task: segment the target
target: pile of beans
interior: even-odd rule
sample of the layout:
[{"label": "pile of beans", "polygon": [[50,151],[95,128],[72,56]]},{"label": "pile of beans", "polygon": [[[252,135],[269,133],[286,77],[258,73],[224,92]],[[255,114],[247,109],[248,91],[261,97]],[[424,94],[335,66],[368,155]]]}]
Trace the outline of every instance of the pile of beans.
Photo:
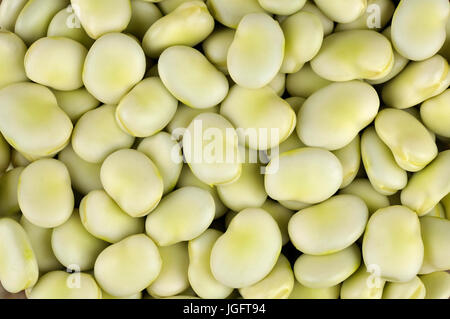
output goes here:
[{"label": "pile of beans", "polygon": [[0,284],[10,293],[24,292],[28,298],[374,298],[450,298],[450,158],[450,6],[448,0],[98,0],[3,0],[0,8]]}]

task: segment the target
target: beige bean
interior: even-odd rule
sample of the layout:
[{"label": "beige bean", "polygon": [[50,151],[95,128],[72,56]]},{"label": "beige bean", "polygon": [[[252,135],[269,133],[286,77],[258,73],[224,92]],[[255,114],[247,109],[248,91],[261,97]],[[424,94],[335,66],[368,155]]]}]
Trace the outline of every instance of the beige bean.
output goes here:
[{"label": "beige bean", "polygon": [[448,249],[442,249],[442,247],[448,247],[450,240],[450,220],[434,217],[425,216],[420,219],[421,231],[424,247],[424,256],[423,265],[420,273],[424,274],[436,271],[447,270],[450,268],[450,254]]},{"label": "beige bean", "polygon": [[333,154],[338,158],[342,165],[343,171],[343,180],[340,188],[343,188],[349,185],[354,179],[359,171],[361,159],[360,144],[360,138],[358,134],[351,142],[342,148],[333,151]]},{"label": "beige bean", "polygon": [[69,117],[74,124],[83,114],[99,106],[100,102],[94,97],[84,88],[81,88],[76,90],[70,91],[62,91],[52,90],[57,100],[59,106]]},{"label": "beige bean", "polygon": [[25,5],[29,0],[4,0],[0,5],[0,28],[11,31],[14,31],[14,27],[18,16]]},{"label": "beige bean", "polygon": [[134,35],[140,39],[142,39],[149,28],[158,20],[162,17],[162,13],[156,4],[149,2],[145,0],[131,0],[131,4],[132,14],[130,21],[125,31]]},{"label": "beige bean", "polygon": [[448,299],[450,296],[450,274],[444,271],[436,272],[422,276],[420,276],[420,279],[423,283],[425,287],[426,291],[425,299]]},{"label": "beige bean", "polygon": [[420,115],[421,119],[426,126],[435,133],[446,138],[450,138],[450,88],[441,93],[441,94],[427,100],[421,105],[420,110]]},{"label": "beige bean", "polygon": [[[0,31],[0,67],[2,71],[0,75],[0,89],[10,84],[25,81],[27,80],[23,60],[27,49],[23,41],[14,33],[3,30]],[[8,5],[6,1],[4,2],[6,7]],[[0,16],[1,12],[2,6],[0,9]]]},{"label": "beige bean", "polygon": [[207,4],[210,11],[214,18],[221,23],[226,26],[232,28],[236,28],[243,17],[249,14],[254,13],[260,13],[265,11],[260,5],[257,0],[207,0]]},{"label": "beige bean", "polygon": [[341,23],[347,23],[351,22],[355,20],[362,15],[366,9],[367,5],[367,0],[337,0],[333,1],[323,0],[313,0],[316,4],[328,17],[334,21]]},{"label": "beige bean", "polygon": [[300,70],[295,73],[288,74],[286,78],[286,88],[289,94],[293,96],[298,96],[306,98],[308,97],[318,90],[332,83],[331,82],[321,77],[314,72],[311,67],[309,63],[306,63]]}]

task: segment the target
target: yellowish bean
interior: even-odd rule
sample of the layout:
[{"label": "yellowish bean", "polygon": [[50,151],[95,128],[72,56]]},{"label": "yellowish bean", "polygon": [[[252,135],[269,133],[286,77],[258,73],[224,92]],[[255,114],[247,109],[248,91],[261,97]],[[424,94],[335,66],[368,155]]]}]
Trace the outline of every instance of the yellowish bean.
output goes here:
[{"label": "yellowish bean", "polygon": [[270,87],[275,91],[277,95],[281,97],[284,93],[285,90],[286,76],[284,73],[278,73],[275,77],[268,85]]},{"label": "yellowish bean", "polygon": [[360,147],[360,138],[358,134],[351,142],[342,148],[333,151],[333,154],[338,158],[342,165],[343,171],[343,180],[340,188],[343,188],[349,185],[354,179],[359,171],[361,158]]},{"label": "yellowish bean", "polygon": [[86,194],[93,190],[103,188],[100,179],[100,172],[101,164],[97,164],[88,162],[79,157],[74,151],[71,145],[69,145],[58,154],[58,159],[65,164],[69,172],[71,180],[72,185],[76,190],[82,194]]},{"label": "yellowish bean", "polygon": [[307,1],[303,7],[301,11],[305,12],[309,12],[315,14],[321,21],[323,28],[324,31],[324,35],[328,35],[333,31],[334,27],[334,22],[328,17],[315,5],[314,5],[312,1]]},{"label": "yellowish bean", "polygon": [[362,199],[366,204],[368,208],[370,214],[373,214],[377,210],[391,205],[387,196],[379,193],[371,184],[368,179],[357,178],[351,183],[346,187],[340,190],[340,194],[350,194],[355,195]]},{"label": "yellowish bean", "polygon": [[328,17],[334,21],[341,23],[348,23],[353,21],[363,15],[366,9],[367,5],[367,0],[336,0],[332,1],[326,0],[313,0],[316,4]]},{"label": "yellowish bean", "polygon": [[202,113],[219,113],[219,107],[215,106],[210,108],[202,109],[198,109],[187,106],[184,104],[179,104],[176,112],[172,119],[166,128],[168,132],[172,133],[172,137],[178,139],[182,138],[177,133],[183,131],[181,130],[186,129],[193,119],[198,115]]},{"label": "yellowish bean", "polygon": [[8,217],[17,213],[20,211],[17,195],[18,184],[20,175],[24,168],[22,167],[18,167],[8,171],[0,176],[0,216],[4,217]]},{"label": "yellowish bean", "polygon": [[230,46],[234,38],[235,30],[226,28],[218,28],[208,36],[202,44],[203,51],[206,57],[221,71],[225,74],[228,74],[227,63],[227,53]]},{"label": "yellowish bean", "polygon": [[310,288],[325,288],[335,286],[350,277],[358,268],[361,262],[361,253],[359,249],[356,245],[352,245],[343,250],[332,254],[321,256],[317,256],[305,254],[301,255],[294,264],[294,270],[295,278],[303,285]]},{"label": "yellowish bean", "polygon": [[215,185],[228,183],[236,180],[240,176],[242,168],[239,158],[239,151],[237,134],[230,122],[222,116],[214,113],[203,113],[195,117],[187,129],[183,136],[183,150],[185,159],[195,176],[204,183],[210,185]]},{"label": "yellowish bean", "polygon": [[102,35],[113,32],[120,32],[126,29],[126,28],[129,23],[132,16],[132,11],[130,3],[130,0],[97,0],[93,2],[89,0],[70,0],[74,11],[81,22],[81,24],[91,38],[96,39],[100,38]]},{"label": "yellowish bean", "polygon": [[82,70],[85,58],[87,54],[87,49],[78,42],[68,38],[58,37],[46,37],[38,40],[31,45],[25,56],[25,70],[28,78],[37,83],[59,90],[69,91],[78,89],[83,86],[82,77]]},{"label": "yellowish bean", "polygon": [[373,30],[350,30],[334,33],[325,38],[319,52],[311,61],[311,66],[315,73],[324,78],[331,81],[347,81],[357,79],[364,79],[375,80],[383,77],[390,73],[392,69],[394,61],[393,51],[390,42],[387,38]]},{"label": "yellowish bean", "polygon": [[275,265],[280,254],[282,243],[281,234],[278,226],[274,219],[267,212],[262,209],[256,208],[247,208],[240,212],[232,220],[226,232],[220,237],[216,241],[212,249],[210,262],[213,275],[218,281],[227,286],[235,288],[243,288],[257,283],[269,274]]},{"label": "yellowish bean", "polygon": [[206,230],[203,234],[196,238],[189,241],[188,245],[189,259],[188,276],[190,285],[197,295],[206,299],[222,299],[227,297],[232,293],[233,289],[224,285],[215,279],[211,271],[210,264],[211,251],[215,242],[222,234],[222,232],[211,228]]},{"label": "yellowish bean", "polygon": [[61,268],[62,266],[56,257],[52,249],[51,240],[52,233],[52,229],[39,227],[29,222],[23,215],[20,220],[20,223],[27,234],[29,239],[38,264],[39,271],[41,274]]},{"label": "yellowish bean", "polygon": [[425,299],[448,299],[450,296],[450,274],[444,271],[441,271],[421,276],[419,277],[425,286],[426,292]]},{"label": "yellowish bean", "polygon": [[143,0],[131,0],[131,4],[132,14],[130,22],[127,27],[125,31],[134,35],[140,39],[142,39],[147,31],[156,21],[162,17],[162,14],[159,8],[153,3]]},{"label": "yellowish bean", "polygon": [[282,64],[285,51],[285,39],[281,28],[278,23],[268,15],[263,13],[254,13],[247,15],[240,21],[233,41],[228,50],[227,65],[230,75],[234,82],[243,87],[252,89],[261,88],[270,83],[280,70]]},{"label": "yellowish bean", "polygon": [[393,154],[396,162],[404,170],[415,172],[421,170],[437,156],[437,146],[426,128],[413,116],[404,111],[390,108],[387,108],[379,112],[375,120],[375,129],[378,136],[389,148]]},{"label": "yellowish bean", "polygon": [[293,215],[293,212],[285,207],[276,202],[272,200],[268,199],[261,207],[263,209],[271,215],[277,223],[280,229],[282,237],[282,244],[284,245],[289,242],[288,225],[289,221]]},{"label": "yellowish bean", "polygon": [[146,215],[156,207],[161,199],[163,192],[163,180],[155,164],[145,155],[137,150],[129,149],[123,149],[113,153],[106,158],[102,165],[100,173],[100,177],[103,187],[108,194],[126,213],[133,217],[141,217]]},{"label": "yellowish bean", "polygon": [[72,121],[74,123],[85,113],[99,106],[100,102],[94,97],[84,88],[81,88],[76,90],[70,91],[62,91],[52,90],[57,100],[59,106],[69,117]]},{"label": "yellowish bean", "polygon": [[420,233],[420,224],[416,213],[403,206],[391,206],[377,210],[371,217],[368,222],[362,245],[362,251],[365,264],[368,269],[375,269],[376,275],[389,281],[400,282],[408,281],[415,277],[419,271],[422,264],[424,253],[424,247]]},{"label": "yellowish bean", "polygon": [[450,88],[441,93],[441,94],[427,100],[421,105],[420,110],[420,115],[421,119],[426,126],[435,133],[446,138],[450,138]]},{"label": "yellowish bean", "polygon": [[391,19],[395,9],[394,3],[390,0],[367,0],[367,8],[361,16],[355,20],[351,22],[345,23],[338,23],[334,31],[336,32],[341,31],[347,30],[364,29],[372,29],[379,30],[384,28]]},{"label": "yellowish bean", "polygon": [[182,241],[187,241],[197,237],[203,233],[209,226],[214,218],[214,200],[208,191],[197,187],[184,187],[174,191],[165,197],[152,213],[146,218],[146,233],[160,246],[166,246],[175,244]]},{"label": "yellowish bean", "polygon": [[[374,80],[367,80],[368,83],[374,85],[384,83],[390,80],[399,74],[406,67],[409,62],[409,60],[401,55],[394,49],[393,53],[394,57],[393,56],[394,61],[393,66],[391,72],[384,76],[384,77]],[[391,28],[390,26],[381,33],[389,39],[391,39]]]},{"label": "yellowish bean", "polygon": [[53,229],[51,240],[52,249],[59,262],[69,269],[79,271],[83,271],[93,269],[95,261],[100,252],[107,247],[107,243],[93,236],[86,230],[81,221],[78,209],[76,209],[68,220],[63,224]]},{"label": "yellowish bean", "polygon": [[278,200],[286,200],[297,201],[305,203],[317,203],[323,201],[332,196],[338,189],[342,183],[343,176],[341,164],[336,156],[327,150],[316,148],[300,148],[282,154],[278,157],[271,160],[265,169],[275,173],[265,175],[265,186],[267,194],[272,198]]},{"label": "yellowish bean", "polygon": [[403,205],[407,206],[416,212],[420,216],[424,215],[430,211],[434,206],[438,204],[440,200],[450,192],[450,150],[447,150],[440,153],[428,166],[412,175],[407,185],[401,192],[401,201]]},{"label": "yellowish bean", "polygon": [[135,218],[128,215],[102,190],[93,190],[86,195],[81,201],[79,206],[79,210],[82,224],[90,234],[106,242],[115,243],[131,235],[141,233],[143,232],[145,227],[144,224],[145,222],[143,218]]},{"label": "yellowish bean", "polygon": [[222,202],[229,208],[235,211],[239,211],[249,207],[260,207],[265,202],[267,195],[264,186],[264,177],[260,171],[260,165],[257,163],[242,163],[242,171],[240,176],[237,180],[227,184],[217,186],[218,195]]},{"label": "yellowish bean", "polygon": [[28,45],[30,45],[38,39],[46,36],[48,27],[55,14],[69,5],[70,1],[68,0],[57,1],[51,0],[30,0],[24,6],[17,17],[15,25],[14,32]]},{"label": "yellowish bean", "polygon": [[105,105],[87,112],[77,121],[72,137],[72,145],[73,149],[78,156],[84,160],[91,163],[99,163],[103,162],[105,158],[115,151],[124,148],[128,148],[132,146],[134,138],[121,130],[116,121],[115,116],[116,107],[112,105]]},{"label": "yellowish bean", "polygon": [[294,275],[289,262],[284,255],[280,254],[277,262],[271,272],[262,280],[250,286],[238,289],[244,299],[287,299],[293,290],[295,280]]},{"label": "yellowish bean", "polygon": [[22,172],[19,178],[18,187],[18,200],[20,208],[24,216],[31,222],[37,226],[45,228],[52,228],[61,225],[67,221],[71,215],[74,207],[74,196],[71,187],[71,183],[69,173],[65,165],[60,161],[53,159],[42,159],[34,162],[27,166]]},{"label": "yellowish bean", "polygon": [[435,55],[440,49],[444,43],[446,36],[446,25],[450,11],[450,6],[448,0],[431,0],[427,1],[415,0],[401,0],[396,9],[392,21],[392,42],[397,51],[406,58],[417,61],[427,59]]},{"label": "yellowish bean", "polygon": [[343,282],[341,287],[340,294],[341,299],[382,299],[383,289],[385,285],[385,281],[379,278],[372,278],[374,275],[370,272],[369,272],[363,263],[358,270],[354,274],[348,278]]},{"label": "yellowish bean", "polygon": [[265,150],[276,146],[288,138],[294,129],[296,124],[296,120],[295,113],[287,102],[279,97],[271,88],[267,87],[256,89],[249,89],[236,85],[231,88],[231,91],[222,104],[220,110],[221,114],[231,121],[239,129],[237,131],[241,144],[245,143],[250,149],[259,150]]},{"label": "yellowish bean", "polygon": [[259,5],[258,0],[207,0],[207,4],[210,11],[214,18],[221,23],[226,26],[232,28],[236,28],[243,17],[249,14],[254,13],[261,13],[266,11]]},{"label": "yellowish bean", "polygon": [[123,297],[119,297],[113,296],[104,291],[101,292],[102,296],[102,299],[143,299],[142,296],[143,295],[142,292],[139,292],[135,294],[129,296]]},{"label": "yellowish bean", "polygon": [[133,136],[140,137],[147,137],[155,134],[164,128],[170,121],[174,115],[177,109],[178,102],[164,86],[160,79],[156,77],[151,77],[145,79],[137,84],[133,89],[122,98],[116,109],[115,113],[117,122],[122,129],[127,133]]},{"label": "yellowish bean", "polygon": [[301,9],[305,4],[307,0],[258,0],[259,4],[267,11],[273,14],[284,15],[291,15],[295,13]]},{"label": "yellowish bean", "polygon": [[297,72],[295,73],[288,74],[286,78],[286,88],[289,94],[293,96],[298,96],[306,98],[308,97],[318,90],[332,83],[331,82],[321,77],[314,72],[311,67],[309,63],[307,63]]},{"label": "yellowish bean", "polygon": [[38,278],[38,264],[28,236],[22,227],[19,223],[9,218],[2,218],[0,221],[0,280],[2,285],[8,292],[15,293],[33,286],[36,282]]},{"label": "yellowish bean", "polygon": [[224,74],[219,71],[197,50],[186,46],[172,46],[164,51],[159,58],[158,67],[159,73],[162,81],[169,91],[179,100],[190,107],[203,109],[212,107],[218,104],[224,99],[228,92],[228,82]]},{"label": "yellowish bean", "polygon": [[305,286],[301,284],[295,279],[294,287],[288,299],[339,299],[340,285],[324,288],[310,288]]},{"label": "yellowish bean", "polygon": [[423,216],[428,216],[442,218],[446,218],[445,210],[444,206],[440,203],[439,203],[436,205],[425,215]]},{"label": "yellowish bean", "polygon": [[[12,146],[17,150],[32,157],[36,158],[46,156],[52,156],[65,147],[68,143],[73,127],[69,117],[59,108],[55,97],[49,89],[38,84],[22,82],[10,85],[0,90],[0,130],[6,140]],[[28,101],[33,101],[32,105]]]},{"label": "yellowish bean", "polygon": [[150,26],[143,39],[143,47],[146,54],[151,57],[156,58],[166,49],[172,46],[180,45],[187,46],[194,46],[206,39],[214,28],[214,20],[203,1],[192,1],[180,4],[175,10],[161,18]]},{"label": "yellowish bean", "polygon": [[349,144],[363,128],[373,121],[378,111],[380,101],[374,88],[364,82],[358,81],[352,81],[341,83],[333,83],[317,91],[308,98],[303,105],[298,113],[297,126],[297,133],[303,143],[309,146],[321,147],[331,150],[335,150],[343,147]]},{"label": "yellowish bean", "polygon": [[410,63],[395,77],[384,85],[381,96],[384,102],[389,106],[401,109],[408,108],[418,104],[426,100],[443,92],[448,86],[450,82],[450,74],[447,60],[441,56],[436,54],[432,57],[423,61]]},{"label": "yellowish bean", "polygon": [[191,170],[188,165],[183,165],[181,173],[177,183],[178,188],[182,187],[191,186],[197,187],[206,190],[210,193],[214,200],[215,212],[215,217],[216,219],[222,216],[227,212],[227,208],[221,201],[219,197],[217,191],[217,187],[209,185],[201,181],[195,176]]},{"label": "yellowish bean", "polygon": [[351,245],[363,234],[368,218],[368,209],[363,200],[356,196],[352,195],[337,195],[321,203],[301,210],[291,217],[288,227],[289,236],[293,245],[299,250],[306,254],[315,255],[328,255],[343,250]]},{"label": "yellowish bean", "polygon": [[11,150],[10,147],[6,141],[3,137],[1,133],[0,134],[0,173],[2,173],[6,171],[12,161],[12,153],[15,149]]},{"label": "yellowish bean", "polygon": [[48,27],[47,34],[48,37],[64,37],[69,38],[78,42],[85,46],[86,48],[90,48],[95,41],[89,37],[81,25],[79,20],[74,13],[70,6],[59,11],[52,19]]},{"label": "yellowish bean", "polygon": [[[89,92],[99,100],[104,103],[117,104],[123,96],[127,92],[142,79],[145,73],[146,65],[146,60],[144,52],[138,42],[131,37],[120,33],[108,33],[97,40],[90,49],[86,57],[83,72],[83,82]],[[110,6],[109,0],[106,0]]]},{"label": "yellowish bean", "polygon": [[113,244],[102,251],[96,260],[94,270],[96,280],[102,289],[111,295],[118,297],[123,297],[135,294],[143,290],[151,284],[158,276],[162,267],[162,260],[158,248],[150,238],[144,234],[140,234],[130,236],[117,243]]},{"label": "yellowish bean", "polygon": [[29,0],[4,0],[0,5],[0,28],[11,31],[14,31],[14,27],[18,16],[25,5]]},{"label": "yellowish bean", "polygon": [[299,71],[305,63],[311,60],[319,51],[321,47],[324,35],[321,21],[315,14],[307,12],[300,11],[286,18],[281,24],[285,39],[285,50],[284,57],[280,72],[285,73],[294,73]]},{"label": "yellowish bean", "polygon": [[421,231],[424,247],[424,257],[423,266],[420,272],[421,274],[426,273],[431,273],[430,269],[434,269],[432,271],[450,270],[450,253],[448,249],[441,249],[444,247],[448,247],[450,240],[450,220],[434,217],[425,216],[420,219]]},{"label": "yellowish bean", "polygon": [[426,289],[423,283],[419,277],[415,276],[412,280],[405,282],[388,282],[385,286],[383,293],[383,299],[424,299],[426,294]]},{"label": "yellowish bean", "polygon": [[86,273],[73,273],[71,274],[64,271],[52,271],[42,276],[36,284],[31,290],[28,295],[28,299],[102,299],[102,292],[92,276]]},{"label": "yellowish bean", "polygon": [[392,153],[386,144],[378,137],[377,133],[373,127],[369,127],[363,132],[361,142],[361,154],[364,167],[370,182],[376,191],[384,195],[391,195],[404,188],[407,183],[407,172],[398,165]]},{"label": "yellowish bean", "polygon": [[23,61],[27,48],[21,39],[16,34],[4,30],[0,30],[0,67],[3,71],[0,74],[0,89],[10,84],[25,81],[27,80]]},{"label": "yellowish bean", "polygon": [[155,297],[167,297],[176,295],[183,292],[189,287],[188,274],[189,258],[187,244],[183,242],[182,242],[169,246],[158,248],[162,259],[162,267],[158,276],[148,288],[146,289],[149,294]]}]

